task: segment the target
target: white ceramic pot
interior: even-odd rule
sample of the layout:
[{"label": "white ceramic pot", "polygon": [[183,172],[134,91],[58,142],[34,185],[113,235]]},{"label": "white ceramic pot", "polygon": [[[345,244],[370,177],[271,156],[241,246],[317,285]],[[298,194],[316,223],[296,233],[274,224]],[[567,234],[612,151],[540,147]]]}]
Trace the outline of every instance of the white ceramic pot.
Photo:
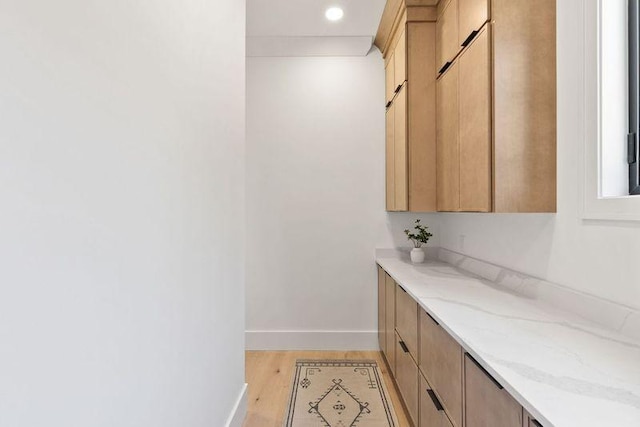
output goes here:
[{"label": "white ceramic pot", "polygon": [[423,263],[425,259],[425,254],[422,248],[414,248],[413,250],[412,248],[410,255],[412,263]]}]

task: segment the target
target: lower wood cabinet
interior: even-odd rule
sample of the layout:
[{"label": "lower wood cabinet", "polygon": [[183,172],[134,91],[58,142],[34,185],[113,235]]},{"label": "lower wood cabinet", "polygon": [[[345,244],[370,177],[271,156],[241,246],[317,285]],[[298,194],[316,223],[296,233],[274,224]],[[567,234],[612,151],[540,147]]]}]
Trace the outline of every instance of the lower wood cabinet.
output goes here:
[{"label": "lower wood cabinet", "polygon": [[394,378],[414,427],[541,427],[505,389],[468,354],[464,351],[463,347],[398,284],[382,268],[378,267],[378,334],[380,346]]},{"label": "lower wood cabinet", "polygon": [[523,425],[523,408],[505,391],[501,385],[497,382],[470,356],[466,354],[465,359],[465,427],[518,427]]},{"label": "lower wood cabinet", "polygon": [[382,352],[385,353],[387,352],[386,341],[386,332],[385,328],[386,322],[386,309],[385,305],[386,301],[386,281],[385,274],[386,274],[382,268],[378,266],[378,338],[379,346]]},{"label": "lower wood cabinet", "polygon": [[419,423],[420,427],[453,427],[447,416],[441,403],[430,384],[425,380],[424,376],[420,375],[420,390]]},{"label": "lower wood cabinet", "polygon": [[417,365],[410,354],[401,337],[396,332],[396,368],[395,377],[397,384],[406,406],[414,426],[418,426],[419,405],[418,398],[418,379],[419,375]]},{"label": "lower wood cabinet", "polygon": [[394,375],[396,371],[395,364],[395,350],[396,346],[395,331],[395,291],[396,285],[394,280],[385,272],[385,328],[386,350],[385,356],[389,365],[391,371]]},{"label": "lower wood cabinet", "polygon": [[420,356],[419,361],[421,370],[432,385],[444,408],[456,427],[462,427],[463,385],[463,349],[441,326],[424,311],[420,308]]},{"label": "lower wood cabinet", "polygon": [[417,303],[400,285],[396,285],[396,329],[398,333],[403,339],[405,344],[414,360],[418,361],[418,307]]}]

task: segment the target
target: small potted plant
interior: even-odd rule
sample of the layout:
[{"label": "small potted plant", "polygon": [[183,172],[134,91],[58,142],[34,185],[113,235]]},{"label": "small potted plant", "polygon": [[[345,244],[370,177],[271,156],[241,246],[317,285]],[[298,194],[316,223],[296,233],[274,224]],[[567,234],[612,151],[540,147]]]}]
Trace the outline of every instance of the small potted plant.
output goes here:
[{"label": "small potted plant", "polygon": [[422,248],[423,244],[427,244],[432,234],[428,232],[428,227],[421,224],[421,219],[416,219],[414,228],[415,232],[412,232],[408,229],[404,231],[410,241],[413,243],[414,247],[411,251],[410,255],[412,263],[420,263],[424,262],[425,254]]}]

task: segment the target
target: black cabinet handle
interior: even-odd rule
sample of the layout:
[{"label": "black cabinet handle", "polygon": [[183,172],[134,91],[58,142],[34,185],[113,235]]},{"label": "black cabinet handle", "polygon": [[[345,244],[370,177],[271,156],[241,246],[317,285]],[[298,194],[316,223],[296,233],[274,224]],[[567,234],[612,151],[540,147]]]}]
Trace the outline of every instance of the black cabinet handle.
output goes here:
[{"label": "black cabinet handle", "polygon": [[444,65],[438,72],[439,75],[443,74],[452,64],[452,62],[446,62]]},{"label": "black cabinet handle", "polygon": [[497,387],[501,390],[503,389],[503,386],[496,380],[493,377],[485,368],[480,365],[478,361],[473,358],[468,352],[467,355],[469,358]]},{"label": "black cabinet handle", "polygon": [[409,351],[408,347],[406,345],[403,341],[399,341],[399,345],[400,345],[404,353],[408,353]]},{"label": "black cabinet handle", "polygon": [[408,293],[407,292],[402,286],[398,285],[398,286],[404,293]]},{"label": "black cabinet handle", "polygon": [[389,108],[392,104],[392,101],[391,101],[387,102],[387,103],[385,108]]},{"label": "black cabinet handle", "polygon": [[402,85],[398,85],[395,90],[396,95],[398,92],[400,92],[400,91],[402,87]]},{"label": "black cabinet handle", "polygon": [[434,405],[438,411],[443,411],[444,409],[442,405],[432,389],[428,389],[426,390],[430,397]]},{"label": "black cabinet handle", "polygon": [[540,423],[536,420],[531,420],[534,425],[534,426],[539,427],[543,427],[541,423]]},{"label": "black cabinet handle", "polygon": [[473,40],[478,34],[480,32],[477,30],[473,30],[470,34],[464,41],[461,46],[463,47],[467,47]]},{"label": "black cabinet handle", "polygon": [[429,313],[425,311],[425,313],[438,327],[439,325],[439,324]]}]

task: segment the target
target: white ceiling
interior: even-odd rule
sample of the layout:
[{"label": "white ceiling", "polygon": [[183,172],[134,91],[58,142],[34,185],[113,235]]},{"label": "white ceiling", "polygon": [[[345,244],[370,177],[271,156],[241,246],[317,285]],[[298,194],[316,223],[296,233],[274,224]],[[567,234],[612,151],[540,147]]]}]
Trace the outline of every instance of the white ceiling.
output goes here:
[{"label": "white ceiling", "polygon": [[[376,32],[385,4],[387,0],[247,0],[247,48],[248,56],[301,56],[366,55],[372,43],[363,43],[363,40],[372,40]],[[326,9],[332,6],[341,7],[344,11],[344,18],[337,22],[329,22],[324,15]]]}]

